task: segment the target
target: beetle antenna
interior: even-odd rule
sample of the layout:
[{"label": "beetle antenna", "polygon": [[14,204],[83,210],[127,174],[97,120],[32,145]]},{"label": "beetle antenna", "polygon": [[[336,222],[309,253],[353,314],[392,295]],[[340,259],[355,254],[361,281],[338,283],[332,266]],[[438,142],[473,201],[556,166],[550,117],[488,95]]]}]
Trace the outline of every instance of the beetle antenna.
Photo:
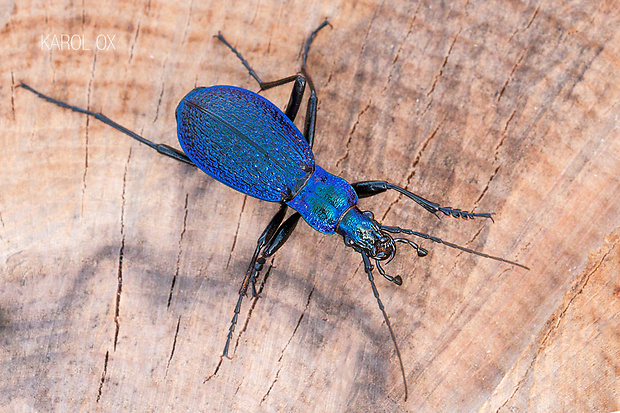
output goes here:
[{"label": "beetle antenna", "polygon": [[426,234],[408,229],[404,229],[396,226],[380,226],[381,230],[386,231],[392,233],[401,233],[415,236],[429,240],[436,243],[445,245],[449,247],[480,256],[502,262],[520,267],[529,270],[527,266],[520,264],[519,263],[495,256],[490,255],[480,252],[448,242],[436,237]]},{"label": "beetle antenna", "polygon": [[374,278],[372,273],[373,267],[367,254],[362,250],[359,251],[363,259],[365,271],[366,272],[374,295],[385,320],[387,326],[397,355],[404,384],[405,395],[404,399],[407,400],[408,392],[405,372],[400,352],[395,335],[391,326],[389,319],[379,295],[378,291],[374,282]]}]

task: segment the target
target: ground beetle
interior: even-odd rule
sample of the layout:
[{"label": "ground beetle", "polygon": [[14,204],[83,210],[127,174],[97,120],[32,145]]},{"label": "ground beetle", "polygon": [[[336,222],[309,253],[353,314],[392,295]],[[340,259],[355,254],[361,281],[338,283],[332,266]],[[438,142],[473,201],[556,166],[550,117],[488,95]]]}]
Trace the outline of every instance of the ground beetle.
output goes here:
[{"label": "ground beetle", "polygon": [[[216,37],[235,53],[252,77],[259,83],[260,91],[293,82],[294,86],[285,112],[280,111],[274,104],[256,93],[241,88],[230,86],[199,87],[187,94],[181,101],[176,110],[178,138],[183,152],[164,144],[156,144],[136,134],[101,114],[63,103],[40,93],[24,83],[20,86],[57,105],[92,116],[161,153],[174,159],[197,167],[215,179],[243,193],[263,200],[280,203],[280,207],[259,238],[248,269],[242,283],[223,352],[227,356],[243,298],[251,284],[253,296],[257,295],[255,283],[264,264],[288,239],[301,217],[314,229],[327,234],[340,233],[345,244],[360,254],[372,289],[391,336],[399,362],[407,398],[407,386],[402,360],[396,339],[373,279],[373,259],[379,273],[388,280],[398,285],[402,284],[401,276],[388,276],[380,262],[389,263],[395,255],[397,243],[404,243],[412,247],[421,258],[428,252],[409,239],[390,234],[412,235],[464,251],[524,268],[521,264],[468,249],[419,232],[394,226],[385,226],[376,221],[370,211],[360,211],[357,199],[373,196],[389,189],[397,191],[414,201],[433,214],[442,213],[456,218],[471,219],[477,217],[492,218],[490,213],[473,213],[447,207],[431,202],[405,189],[384,181],[367,181],[350,184],[343,179],[327,172],[315,163],[311,148],[314,138],[317,104],[316,90],[309,75],[306,64],[308,51],[317,32],[330,23],[325,21],[308,37],[303,49],[301,73],[271,82],[263,82],[238,51],[219,32]],[[307,82],[310,90],[303,136],[293,123],[300,107]],[[288,206],[296,211],[283,223]]]}]

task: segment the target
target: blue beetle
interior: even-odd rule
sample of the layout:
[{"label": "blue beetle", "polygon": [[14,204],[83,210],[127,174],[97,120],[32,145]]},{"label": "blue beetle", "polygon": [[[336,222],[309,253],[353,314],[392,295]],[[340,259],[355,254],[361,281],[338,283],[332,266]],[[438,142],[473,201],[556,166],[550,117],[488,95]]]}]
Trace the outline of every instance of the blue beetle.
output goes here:
[{"label": "blue beetle", "polygon": [[[256,280],[265,263],[288,239],[301,217],[313,228],[325,234],[341,234],[345,244],[360,254],[374,295],[385,320],[397,354],[404,383],[406,400],[407,388],[403,364],[394,333],[374,282],[372,259],[381,275],[397,285],[402,285],[402,277],[387,275],[380,262],[387,263],[394,257],[397,243],[404,243],[412,247],[420,257],[426,256],[428,251],[407,238],[393,236],[392,234],[412,235],[478,255],[518,266],[527,269],[524,265],[501,258],[474,251],[423,233],[394,226],[385,226],[376,221],[370,211],[361,211],[358,206],[359,198],[370,197],[390,189],[400,192],[433,214],[442,213],[456,218],[471,219],[478,217],[493,219],[489,213],[474,213],[441,206],[405,189],[384,181],[367,181],[351,184],[316,165],[312,149],[316,118],[317,102],[316,91],[306,65],[308,51],[316,33],[330,23],[325,21],[307,38],[302,57],[301,74],[270,82],[263,82],[239,52],[220,33],[216,36],[238,57],[263,90],[293,82],[294,86],[287,106],[284,112],[259,94],[234,86],[217,86],[195,88],[183,98],[176,109],[178,138],[183,152],[164,144],[157,144],[140,136],[101,114],[70,105],[42,94],[24,83],[20,86],[57,105],[92,116],[169,157],[197,167],[215,179],[245,194],[267,201],[280,203],[280,207],[259,238],[240,290],[223,353],[227,357],[242,301],[250,284],[254,297]],[[303,135],[293,123],[300,107],[307,83],[310,91]],[[288,206],[296,211],[284,222]]]}]

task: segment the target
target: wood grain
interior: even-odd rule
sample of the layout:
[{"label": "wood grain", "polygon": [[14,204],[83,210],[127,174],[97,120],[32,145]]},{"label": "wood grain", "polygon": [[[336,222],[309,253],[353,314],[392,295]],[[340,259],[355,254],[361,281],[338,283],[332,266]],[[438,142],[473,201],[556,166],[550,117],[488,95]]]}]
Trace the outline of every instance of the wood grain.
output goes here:
[{"label": "wood grain", "polygon": [[[0,189],[0,409],[4,411],[491,411],[620,411],[619,261],[620,215],[619,115],[620,9],[614,1],[457,2],[297,1],[216,2],[124,1],[56,1],[1,4],[2,47]],[[400,344],[409,386],[407,401],[393,346],[357,255],[345,247],[339,237],[320,234],[303,224],[272,261],[260,300],[245,299],[230,361],[220,358],[241,278],[260,232],[277,208],[229,189],[192,168],[164,158],[93,119],[48,104],[18,86],[21,81],[62,100],[99,112],[156,141],[176,146],[174,110],[181,97],[197,85],[231,84],[256,90],[256,85],[235,57],[212,36],[221,30],[267,81],[298,72],[303,39],[326,17],[332,25],[317,36],[308,61],[320,97],[315,153],[318,164],[348,180],[385,179],[445,205],[494,214],[495,222],[437,219],[392,192],[362,202],[382,223],[401,225],[529,265],[528,271],[422,242],[432,252],[422,260],[403,249],[388,270],[403,277],[403,287],[376,280]],[[68,51],[44,45],[41,36],[83,35],[86,47]],[[289,87],[264,94],[282,107],[287,102]],[[95,42],[100,34],[114,39],[114,48],[99,51]]]}]

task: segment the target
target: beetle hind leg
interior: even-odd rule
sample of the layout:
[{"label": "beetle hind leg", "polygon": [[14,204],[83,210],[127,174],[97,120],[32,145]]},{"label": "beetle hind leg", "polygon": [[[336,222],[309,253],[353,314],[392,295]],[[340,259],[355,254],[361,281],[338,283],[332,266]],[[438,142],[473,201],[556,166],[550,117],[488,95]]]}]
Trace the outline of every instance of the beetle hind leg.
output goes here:
[{"label": "beetle hind leg", "polygon": [[302,73],[308,81],[309,86],[312,91],[316,91],[311,77],[308,71],[307,66],[307,56],[311,45],[317,33],[326,26],[332,27],[328,20],[326,19],[312,32],[306,41],[304,45],[302,56],[302,65],[301,69]]},{"label": "beetle hind leg", "polygon": [[274,216],[259,238],[255,251],[243,281],[239,290],[239,295],[229,329],[223,354],[223,356],[228,356],[229,349],[241,308],[243,297],[247,294],[248,286],[252,288],[252,296],[257,298],[256,281],[267,259],[273,255],[288,239],[294,230],[300,218],[300,213],[295,213],[282,223],[284,217],[287,209],[286,204],[282,204],[279,210]]},{"label": "beetle hind leg", "polygon": [[93,117],[128,136],[156,150],[161,154],[181,162],[194,166],[196,166],[184,152],[165,144],[160,144],[153,142],[130,130],[109,118],[101,113],[95,112],[75,106],[53,98],[42,93],[34,89],[23,82],[18,86],[33,93],[40,98],[56,105],[70,110],[75,112],[84,114]]}]

